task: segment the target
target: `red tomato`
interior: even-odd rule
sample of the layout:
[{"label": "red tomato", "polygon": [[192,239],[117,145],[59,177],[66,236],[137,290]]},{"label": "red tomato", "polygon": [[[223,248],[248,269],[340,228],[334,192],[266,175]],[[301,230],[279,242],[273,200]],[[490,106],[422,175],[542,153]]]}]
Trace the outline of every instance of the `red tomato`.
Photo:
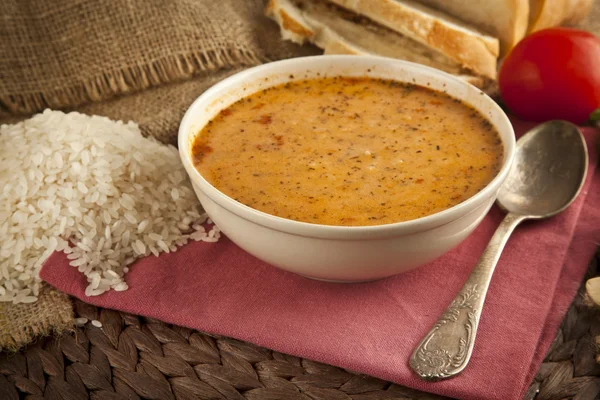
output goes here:
[{"label": "red tomato", "polygon": [[593,111],[600,107],[600,39],[588,32],[566,28],[552,28],[536,32],[520,41],[506,57],[499,73],[499,85],[502,98],[510,110],[523,119],[535,121],[544,121],[552,119],[563,119],[579,124],[587,121]]}]

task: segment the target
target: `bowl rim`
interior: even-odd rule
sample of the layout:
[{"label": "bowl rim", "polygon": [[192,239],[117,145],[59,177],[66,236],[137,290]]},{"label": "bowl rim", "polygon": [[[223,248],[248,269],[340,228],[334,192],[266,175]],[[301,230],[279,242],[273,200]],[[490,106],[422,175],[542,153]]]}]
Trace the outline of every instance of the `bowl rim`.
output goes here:
[{"label": "bowl rim", "polygon": [[[497,103],[486,94],[458,77],[427,66],[407,61],[377,56],[339,55],[319,55],[287,59],[263,64],[241,71],[226,78],[206,90],[190,105],[180,123],[178,133],[178,147],[181,160],[193,185],[198,186],[201,191],[214,202],[239,217],[271,229],[296,235],[329,239],[373,239],[383,236],[400,236],[430,229],[448,224],[475,210],[489,198],[495,195],[508,174],[514,160],[516,148],[516,141],[513,128],[508,117]],[[317,224],[287,219],[269,214],[247,206],[226,195],[209,183],[194,166],[191,159],[191,151],[188,137],[197,131],[191,129],[195,113],[202,112],[202,107],[213,104],[226,89],[230,91],[254,81],[248,79],[258,72],[284,67],[290,65],[306,64],[307,71],[317,63],[346,63],[358,58],[377,64],[395,64],[408,70],[465,86],[477,90],[486,103],[489,103],[491,112],[499,115],[501,124],[511,131],[506,134],[508,141],[500,134],[505,152],[505,157],[500,171],[487,185],[474,195],[458,204],[433,214],[415,219],[388,224],[367,226],[341,226]],[[240,99],[255,93],[240,93]],[[397,80],[403,83],[407,80]]]}]

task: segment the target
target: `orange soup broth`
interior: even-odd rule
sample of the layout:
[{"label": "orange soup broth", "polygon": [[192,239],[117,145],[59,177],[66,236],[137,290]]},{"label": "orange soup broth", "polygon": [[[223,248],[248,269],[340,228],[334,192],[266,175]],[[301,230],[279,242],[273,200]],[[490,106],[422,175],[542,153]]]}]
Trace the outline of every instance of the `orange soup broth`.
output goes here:
[{"label": "orange soup broth", "polygon": [[443,93],[415,85],[377,79],[336,77],[295,81],[258,92],[231,105],[214,118],[197,136],[192,147],[193,160],[198,171],[214,186],[228,196],[248,206],[272,215],[294,220],[325,225],[364,226],[394,223],[423,217],[449,208],[471,197],[487,185],[498,173],[503,157],[503,146],[498,134],[487,119],[471,107]]}]

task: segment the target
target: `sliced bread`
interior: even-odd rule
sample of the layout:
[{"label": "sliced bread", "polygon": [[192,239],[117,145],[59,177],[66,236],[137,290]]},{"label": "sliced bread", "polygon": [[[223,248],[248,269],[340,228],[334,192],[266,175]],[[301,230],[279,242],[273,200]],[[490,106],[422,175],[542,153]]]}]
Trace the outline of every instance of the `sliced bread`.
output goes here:
[{"label": "sliced bread", "polygon": [[474,25],[500,39],[501,56],[505,55],[517,42],[525,36],[527,30],[529,14],[529,0],[416,0],[419,2],[428,5]]},{"label": "sliced bread", "polygon": [[368,19],[347,11],[339,7],[320,0],[270,0],[265,10],[265,14],[276,21],[280,26],[282,33],[282,37],[300,44],[310,42],[323,49],[326,54],[340,54],[377,55],[401,59],[418,63],[433,67],[458,76],[481,88],[485,81],[446,56],[416,41],[375,23]]},{"label": "sliced bread", "polygon": [[482,33],[475,28],[467,25],[452,17],[439,11],[410,0],[329,0],[331,2],[369,18],[376,22],[438,51],[464,67],[490,79],[496,79],[499,44],[498,39]]},{"label": "sliced bread", "polygon": [[528,32],[533,32],[550,27],[562,25],[572,25],[581,21],[590,11],[593,4],[593,0],[529,0],[530,8]]}]

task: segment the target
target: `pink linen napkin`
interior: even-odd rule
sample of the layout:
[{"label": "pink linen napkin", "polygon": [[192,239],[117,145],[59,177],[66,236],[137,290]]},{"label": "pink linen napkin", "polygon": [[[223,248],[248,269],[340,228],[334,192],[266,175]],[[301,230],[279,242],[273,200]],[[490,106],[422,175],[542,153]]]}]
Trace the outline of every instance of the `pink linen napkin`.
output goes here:
[{"label": "pink linen napkin", "polygon": [[[120,293],[112,291],[98,297],[85,297],[86,280],[69,263],[64,254],[55,252],[40,271],[42,278],[59,289],[94,305],[151,317],[171,323],[243,340],[278,351],[346,368],[428,392],[465,399],[521,399],[533,378],[579,285],[600,238],[600,174],[596,173],[597,158],[596,151],[597,131],[586,127],[585,133],[590,153],[590,166],[585,187],[574,204],[561,214],[547,221],[526,223],[517,229],[504,251],[489,289],[472,358],[462,374],[452,379],[434,383],[421,381],[409,368],[408,360],[414,348],[453,298],[464,282],[503,216],[495,206],[473,234],[459,247],[432,263],[410,272],[376,282],[360,284],[334,284],[309,280],[274,268],[252,257],[225,238],[217,243],[192,242],[175,253],[142,259],[133,265],[127,277],[129,290]],[[515,123],[516,130],[522,134],[531,124]]]}]

